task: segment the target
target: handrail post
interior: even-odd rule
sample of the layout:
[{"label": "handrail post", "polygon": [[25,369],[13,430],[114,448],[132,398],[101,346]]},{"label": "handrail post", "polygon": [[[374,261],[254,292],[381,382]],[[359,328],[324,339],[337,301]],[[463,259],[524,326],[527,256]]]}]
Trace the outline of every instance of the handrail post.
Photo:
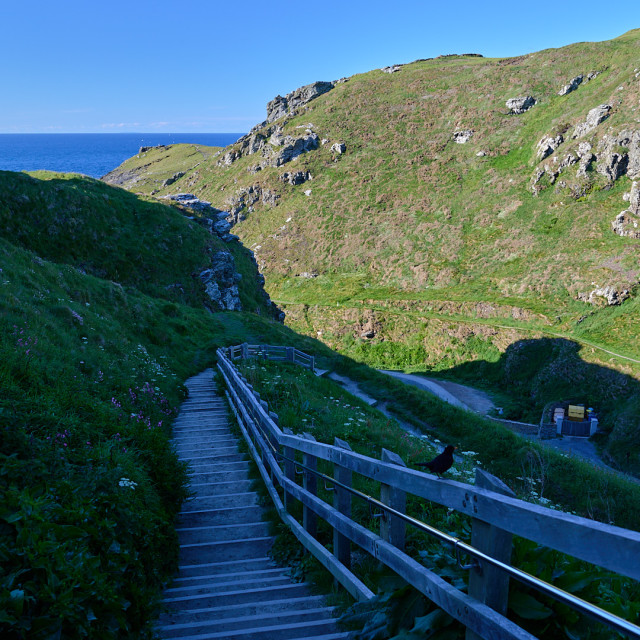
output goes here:
[{"label": "handrail post", "polygon": [[[287,446],[283,446],[283,454],[285,458],[284,463],[284,472],[287,479],[295,483],[295,461],[294,463],[295,450],[291,447]],[[285,507],[290,513],[294,500],[294,499],[290,493],[285,489],[284,492],[284,501]],[[292,430],[285,427],[282,432],[287,435],[294,435]]]},{"label": "handrail post", "polygon": [[[394,546],[401,550],[404,550],[406,526],[405,522],[399,518],[384,511],[382,515],[380,526],[380,536]],[[382,483],[380,491],[380,498],[381,502],[402,513],[406,513],[406,492],[391,485]],[[398,454],[383,448],[382,453],[381,460],[399,466],[406,468],[406,464]]]},{"label": "handrail post", "polygon": [[[469,575],[468,594],[501,614],[506,615],[508,602],[509,578],[505,573],[494,567],[481,563],[480,570],[472,570]],[[486,522],[478,518],[473,518],[471,545],[498,560],[510,565],[512,550],[512,534]],[[475,486],[508,496],[515,497],[511,489],[498,478],[480,469],[476,469]],[[481,637],[467,628],[465,640],[476,640]]]},{"label": "handrail post", "polygon": [[[340,563],[349,569],[351,562],[351,544],[349,539],[334,528],[333,537],[333,552]],[[334,508],[347,517],[351,518],[351,493],[340,487],[336,486],[334,493]],[[334,462],[334,476],[335,480],[348,487],[352,487],[352,471]],[[352,452],[352,450],[348,443],[336,437],[334,441],[335,446]]]},{"label": "handrail post", "polygon": [[[313,473],[317,468],[317,457],[308,453],[303,453],[303,464],[311,471],[305,471],[303,478],[303,485],[304,489],[314,496],[317,496],[317,476]],[[317,516],[315,512],[307,506],[303,504],[303,527],[312,537],[317,538]],[[315,442],[316,440],[314,436],[308,433],[304,432],[303,437],[308,440]]]}]

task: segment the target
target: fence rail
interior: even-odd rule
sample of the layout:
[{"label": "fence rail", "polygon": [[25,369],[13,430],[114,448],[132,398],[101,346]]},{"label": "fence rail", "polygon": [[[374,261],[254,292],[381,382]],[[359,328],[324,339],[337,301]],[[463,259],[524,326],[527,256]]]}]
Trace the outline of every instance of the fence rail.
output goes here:
[{"label": "fence rail", "polygon": [[[475,486],[444,480],[407,468],[397,455],[384,449],[381,461],[352,451],[348,444],[337,439],[334,445],[319,443],[309,434],[298,436],[278,428],[277,419],[233,365],[232,359],[255,356],[294,361],[280,356],[283,347],[241,345],[218,351],[218,367],[226,382],[230,401],[271,496],[279,512],[305,547],[311,551],[352,595],[361,600],[373,595],[350,570],[351,542],[355,543],[393,570],[466,627],[468,640],[477,638],[530,640],[534,637],[505,617],[509,576],[543,592],[633,638],[640,638],[640,627],[541,581],[510,566],[511,538],[514,534],[640,581],[640,533],[619,528],[518,500],[497,478],[483,472],[477,473]],[[404,553],[404,526],[411,524],[451,544],[461,563],[460,553],[475,559],[474,563],[463,567],[471,570],[468,594],[461,592]],[[406,515],[406,494],[412,494],[470,515],[473,519],[472,544],[468,545]],[[383,511],[380,536],[351,519],[351,502],[353,495],[363,499]],[[351,475],[355,473],[380,483],[380,500],[353,490]],[[334,529],[333,554],[329,553],[316,539],[318,517],[323,519]],[[333,505],[323,501],[316,493],[319,480],[333,487]],[[303,504],[303,525],[289,514],[290,505],[295,499]],[[333,476],[318,473],[319,460],[332,464]],[[280,499],[276,486],[284,489],[284,502]]]},{"label": "fence rail", "polygon": [[309,369],[315,372],[315,358],[293,347],[285,346],[261,345],[252,345],[245,343],[240,345],[227,347],[226,351],[229,358],[232,361],[254,357],[266,359],[274,361],[289,361]]}]

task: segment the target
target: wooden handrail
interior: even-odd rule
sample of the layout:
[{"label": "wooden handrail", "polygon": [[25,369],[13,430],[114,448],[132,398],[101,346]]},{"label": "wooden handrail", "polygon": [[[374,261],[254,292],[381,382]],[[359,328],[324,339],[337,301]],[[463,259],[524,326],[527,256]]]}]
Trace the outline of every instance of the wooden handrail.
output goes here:
[{"label": "wooden handrail", "polygon": [[[311,511],[327,521],[336,532],[359,545],[393,569],[451,615],[465,624],[475,636],[495,638],[533,638],[528,633],[482,603],[456,590],[407,556],[399,549],[353,521],[338,502],[332,507],[295,482],[291,463],[283,471],[268,447],[283,448],[290,452],[302,453],[307,461],[323,460],[333,464],[342,478],[350,485],[350,474],[354,472],[379,482],[388,494],[390,490],[419,496],[469,515],[493,532],[512,533],[634,579],[640,579],[640,533],[601,523],[536,505],[480,487],[442,479],[399,465],[397,459],[387,462],[356,453],[345,447],[316,442],[313,438],[283,433],[270,414],[264,402],[257,399],[253,391],[235,368],[223,350],[218,350],[218,367],[227,383],[236,413],[242,416],[247,433],[260,446],[262,462],[269,467],[268,481],[274,481],[285,489],[286,494],[302,502],[306,511]],[[353,576],[344,561],[347,547],[340,542],[343,570],[328,569],[353,593]],[[230,349],[226,351],[231,359],[237,352]],[[305,535],[294,531],[299,538]]]}]

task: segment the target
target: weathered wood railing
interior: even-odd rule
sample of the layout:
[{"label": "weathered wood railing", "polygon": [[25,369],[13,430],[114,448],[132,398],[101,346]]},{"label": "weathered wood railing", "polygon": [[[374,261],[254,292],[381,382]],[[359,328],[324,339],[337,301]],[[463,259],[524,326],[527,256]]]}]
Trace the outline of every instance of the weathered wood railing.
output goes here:
[{"label": "weathered wood railing", "polygon": [[[539,580],[509,565],[512,535],[517,535],[636,580],[640,580],[640,533],[615,527],[519,500],[495,477],[478,470],[475,486],[442,479],[408,468],[396,454],[383,449],[382,459],[378,460],[353,452],[347,443],[336,439],[334,445],[319,443],[310,433],[299,436],[279,428],[276,416],[232,364],[233,350],[221,349],[218,353],[218,367],[226,382],[230,401],[253,456],[279,513],[301,542],[356,599],[369,599],[373,594],[350,570],[351,542],[355,543],[389,567],[433,602],[467,627],[467,638],[532,640],[533,636],[505,617],[509,576],[543,592],[633,638],[640,638],[640,628]],[[404,529],[407,522],[452,545],[460,563],[460,553],[476,559],[474,564],[466,566],[471,572],[467,594],[455,588],[440,577],[404,553]],[[406,515],[405,502],[407,493],[432,501],[471,516],[473,521],[471,546]],[[356,495],[384,511],[379,535],[350,519],[352,495]],[[380,500],[353,490],[351,477],[355,472],[380,483]],[[333,554],[316,540],[317,517],[324,519],[334,530]],[[332,506],[317,496],[318,479],[334,487]],[[289,513],[287,507],[292,500],[299,500],[303,506],[302,525]],[[317,473],[319,460],[333,465],[333,476]],[[277,490],[278,485],[284,490],[284,503]]]},{"label": "weathered wood railing", "polygon": [[255,357],[262,358],[274,361],[287,361],[295,363],[314,371],[315,369],[315,358],[293,347],[285,346],[261,345],[251,345],[244,343],[240,345],[227,347],[226,351],[230,360],[245,359],[251,357]]}]

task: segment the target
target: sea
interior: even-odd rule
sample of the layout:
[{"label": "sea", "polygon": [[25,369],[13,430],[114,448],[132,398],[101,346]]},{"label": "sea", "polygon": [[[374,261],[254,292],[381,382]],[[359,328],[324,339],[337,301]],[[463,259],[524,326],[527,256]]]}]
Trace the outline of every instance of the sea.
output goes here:
[{"label": "sea", "polygon": [[73,134],[57,133],[59,134],[0,134],[0,170],[17,171],[47,170],[59,172],[70,172],[83,174],[95,178],[100,178],[114,169],[127,159],[137,154],[140,147],[186,143],[225,147],[233,143],[244,134],[240,133],[122,133]]}]

